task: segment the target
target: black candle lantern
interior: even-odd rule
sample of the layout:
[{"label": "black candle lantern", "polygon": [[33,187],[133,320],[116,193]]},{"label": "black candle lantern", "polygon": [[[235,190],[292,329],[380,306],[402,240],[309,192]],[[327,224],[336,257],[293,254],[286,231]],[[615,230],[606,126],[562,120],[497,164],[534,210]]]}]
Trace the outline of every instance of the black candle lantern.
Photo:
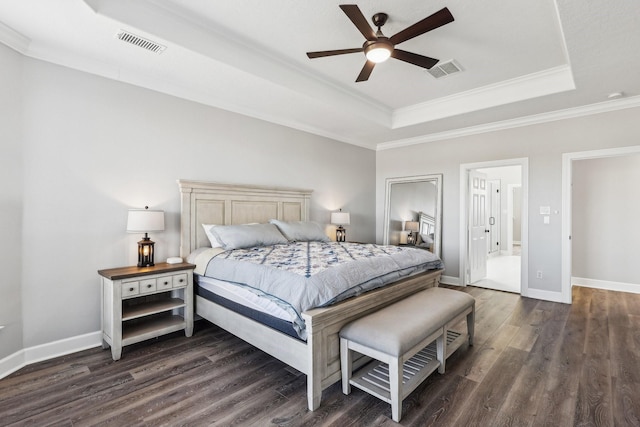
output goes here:
[{"label": "black candle lantern", "polygon": [[405,224],[405,230],[408,230],[409,232],[407,236],[407,244],[410,245],[416,245],[417,233],[419,229],[419,223],[415,221],[406,221]]},{"label": "black candle lantern", "polygon": [[142,240],[138,241],[138,267],[147,267],[154,266],[154,242],[148,237],[148,232],[155,231],[164,231],[164,211],[148,210],[148,206],[143,210],[129,210],[128,216],[127,229],[128,232],[144,232],[145,234]]},{"label": "black candle lantern", "polygon": [[143,267],[154,266],[154,243],[148,236],[146,232],[142,240],[138,242],[138,260],[137,267]]}]

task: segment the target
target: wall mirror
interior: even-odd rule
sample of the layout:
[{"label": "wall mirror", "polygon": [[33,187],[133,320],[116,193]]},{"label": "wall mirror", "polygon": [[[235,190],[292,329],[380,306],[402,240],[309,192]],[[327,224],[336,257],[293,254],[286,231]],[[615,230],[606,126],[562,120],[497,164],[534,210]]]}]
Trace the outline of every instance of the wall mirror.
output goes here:
[{"label": "wall mirror", "polygon": [[434,174],[408,177],[390,178],[386,179],[385,206],[385,215],[383,239],[383,244],[400,245],[407,244],[407,238],[410,229],[417,229],[416,247],[426,248],[441,258],[442,210],[442,174]]}]

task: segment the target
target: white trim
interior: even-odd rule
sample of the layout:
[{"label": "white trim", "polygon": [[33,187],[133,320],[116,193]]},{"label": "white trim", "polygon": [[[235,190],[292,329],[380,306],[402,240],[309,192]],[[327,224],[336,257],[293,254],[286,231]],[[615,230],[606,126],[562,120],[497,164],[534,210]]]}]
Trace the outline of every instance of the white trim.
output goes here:
[{"label": "white trim", "polygon": [[[507,184],[507,222],[507,255],[513,255],[513,247],[514,243],[516,243],[513,239],[513,190],[516,188],[521,188],[521,184]],[[516,242],[520,245],[520,240]]]},{"label": "white trim", "polygon": [[571,277],[571,286],[580,286],[584,287],[601,289],[613,291],[626,292],[631,293],[640,294],[640,284],[636,284],[601,280],[576,277]]},{"label": "white trim", "polygon": [[520,282],[521,295],[526,296],[530,296],[531,291],[528,287],[528,215],[529,185],[528,178],[529,174],[528,163],[528,158],[516,158],[501,160],[462,164],[460,166],[460,223],[459,282],[461,286],[467,286],[468,252],[467,236],[468,220],[468,181],[467,176],[469,171],[475,169],[508,166],[521,166],[522,209],[521,226],[521,284]]},{"label": "white trim", "polygon": [[561,292],[549,291],[548,290],[532,289],[528,289],[526,296],[523,292],[523,296],[548,301],[564,303],[563,297]]},{"label": "white trim", "polygon": [[27,51],[32,40],[18,32],[1,22],[0,23],[0,43],[4,43],[9,47],[24,55]]},{"label": "white trim", "polygon": [[578,107],[526,116],[513,119],[490,123],[420,136],[412,138],[384,142],[377,144],[376,149],[378,151],[450,139],[509,129],[567,119],[615,111],[630,108],[640,107],[640,96],[630,97],[614,100],[610,100],[599,103]]},{"label": "white trim", "polygon": [[572,167],[573,161],[578,160],[612,157],[636,154],[640,153],[640,146],[636,146],[620,147],[608,149],[585,151],[581,152],[565,153],[562,156],[562,246],[562,261],[561,276],[562,302],[571,303],[572,270],[571,266],[572,260],[572,241],[571,243],[572,217]]},{"label": "white trim", "polygon": [[456,277],[442,275],[440,278],[440,283],[443,284],[449,285],[462,286],[460,283],[460,279]]},{"label": "white trim", "polygon": [[0,380],[27,365],[92,348],[102,345],[102,335],[101,331],[94,332],[39,345],[21,350],[0,360]]},{"label": "white trim", "polygon": [[538,72],[515,78],[422,103],[396,109],[392,115],[392,123],[391,128],[395,129],[445,118],[475,111],[571,90],[576,89],[571,69],[567,64]]}]

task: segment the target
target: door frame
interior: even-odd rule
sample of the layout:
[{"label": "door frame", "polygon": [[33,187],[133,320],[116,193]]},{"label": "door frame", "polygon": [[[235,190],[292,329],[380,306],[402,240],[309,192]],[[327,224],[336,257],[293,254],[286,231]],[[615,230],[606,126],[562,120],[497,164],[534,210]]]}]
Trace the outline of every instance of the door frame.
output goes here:
[{"label": "door frame", "polygon": [[512,184],[508,184],[507,193],[507,246],[506,255],[512,256],[513,252],[514,237],[513,227],[513,223],[514,201],[513,192],[515,188],[521,189],[521,185]]},{"label": "door frame", "polygon": [[468,174],[470,170],[477,169],[507,166],[521,166],[521,172],[522,199],[521,212],[521,277],[520,279],[521,295],[528,296],[528,217],[529,185],[528,181],[529,171],[529,158],[516,158],[512,159],[498,160],[460,164],[460,176],[459,180],[460,188],[460,217],[459,272],[460,286],[468,286],[468,276],[467,274],[469,262],[468,257],[468,214],[469,198],[468,183]]},{"label": "door frame", "polygon": [[561,292],[561,302],[572,304],[572,287],[571,283],[572,273],[572,243],[571,239],[572,221],[572,169],[573,161],[580,160],[613,157],[637,154],[640,154],[640,146],[630,146],[614,148],[579,152],[565,153],[562,156],[562,239]]}]

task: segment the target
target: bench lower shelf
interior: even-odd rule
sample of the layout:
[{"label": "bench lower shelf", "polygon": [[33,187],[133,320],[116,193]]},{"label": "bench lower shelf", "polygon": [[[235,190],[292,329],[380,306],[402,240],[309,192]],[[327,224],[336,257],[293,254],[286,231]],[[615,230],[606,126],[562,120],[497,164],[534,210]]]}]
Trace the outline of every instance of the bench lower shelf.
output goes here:
[{"label": "bench lower shelf", "polygon": [[[437,342],[433,341],[403,364],[403,375],[402,400],[406,397],[427,377],[439,367],[441,363],[437,360],[436,343]],[[387,364],[376,360],[373,360],[354,373],[349,381],[350,384],[369,393],[386,402],[391,403],[389,379],[389,372]],[[449,330],[446,338],[447,342],[447,346],[446,359],[464,343],[467,335],[455,331]]]}]

